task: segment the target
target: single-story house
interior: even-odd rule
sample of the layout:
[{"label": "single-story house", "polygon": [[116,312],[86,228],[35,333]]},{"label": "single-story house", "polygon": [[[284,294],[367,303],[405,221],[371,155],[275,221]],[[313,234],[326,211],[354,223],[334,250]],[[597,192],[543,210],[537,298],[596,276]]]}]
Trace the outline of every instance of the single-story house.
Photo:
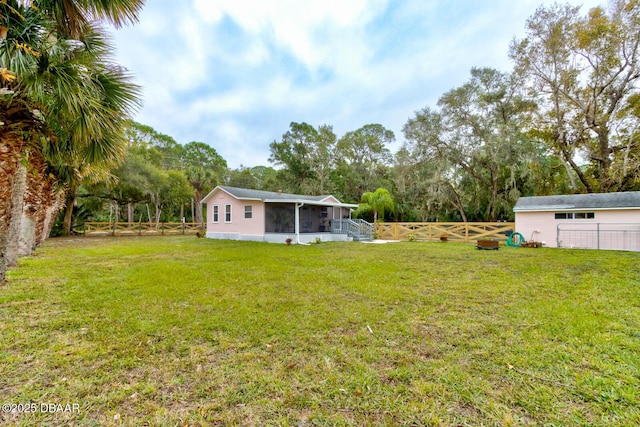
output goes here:
[{"label": "single-story house", "polygon": [[351,212],[358,204],[342,203],[332,195],[312,196],[249,189],[226,186],[216,186],[201,202],[207,206],[206,237],[217,239],[262,241],[282,243],[288,242],[299,243],[309,243],[317,240],[328,241],[371,240],[372,230],[371,224],[361,220],[351,220]]},{"label": "single-story house", "polygon": [[542,241],[547,247],[565,247],[640,251],[640,192],[617,192],[615,193],[601,193],[549,196],[521,197],[514,207],[516,231],[522,234],[526,240]]}]

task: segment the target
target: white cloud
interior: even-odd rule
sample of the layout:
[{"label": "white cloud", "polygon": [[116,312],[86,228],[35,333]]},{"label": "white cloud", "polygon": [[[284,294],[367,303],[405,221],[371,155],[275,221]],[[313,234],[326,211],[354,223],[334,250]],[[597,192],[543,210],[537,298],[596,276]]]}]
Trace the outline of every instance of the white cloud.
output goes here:
[{"label": "white cloud", "polygon": [[[212,144],[231,166],[267,164],[268,144],[286,132],[290,121],[305,121],[313,125],[330,124],[339,135],[372,122],[381,123],[402,139],[401,128],[414,111],[435,103],[440,95],[466,82],[471,66],[488,66],[508,71],[510,66],[507,55],[508,45],[513,36],[524,34],[525,19],[534,12],[540,0],[478,2],[426,2],[422,0],[270,0],[258,1],[226,0],[185,0],[179,14],[175,14],[175,1],[155,0],[146,4],[139,26],[118,31],[116,36],[120,62],[136,74],[138,83],[144,86],[145,106],[137,119],[185,143],[195,139]],[[588,0],[582,11],[599,3],[594,0]]]},{"label": "white cloud", "polygon": [[[385,0],[371,1],[360,0],[344,1],[324,1],[268,0],[256,2],[225,0],[212,2],[208,0],[194,0],[195,7],[201,17],[208,23],[219,23],[226,15],[245,31],[256,37],[268,37],[277,45],[287,50],[301,62],[311,69],[331,63],[331,59],[337,48],[344,37],[353,41],[352,34],[357,33],[373,19],[387,5]],[[361,48],[367,47],[365,43],[358,43]]]}]

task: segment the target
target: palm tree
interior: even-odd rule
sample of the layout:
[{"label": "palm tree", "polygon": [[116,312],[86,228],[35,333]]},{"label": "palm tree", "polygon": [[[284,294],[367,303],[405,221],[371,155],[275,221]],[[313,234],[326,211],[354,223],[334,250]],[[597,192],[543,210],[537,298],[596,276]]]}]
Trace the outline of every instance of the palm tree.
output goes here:
[{"label": "palm tree", "polygon": [[47,153],[76,153],[81,160],[78,164],[97,164],[112,161],[122,155],[125,146],[124,123],[138,99],[138,88],[130,82],[126,71],[110,62],[111,49],[99,27],[91,22],[95,19],[102,19],[117,25],[134,21],[144,1],[138,0],[42,0],[34,7],[33,1],[3,0],[0,4],[0,62],[4,67],[0,69],[0,185],[3,190],[0,194],[0,281],[4,280],[7,254],[15,248],[15,230],[19,229],[22,215],[16,214],[21,211],[25,194],[33,199],[28,203],[39,204],[47,198],[35,191],[54,191],[51,185],[35,185],[36,181],[29,180],[32,191],[22,191],[26,184],[26,174],[20,172],[22,167],[31,168],[36,177],[47,177],[41,162],[31,165],[30,156],[35,159]]},{"label": "palm tree", "polygon": [[185,145],[182,157],[186,166],[184,170],[187,178],[194,190],[194,196],[192,200],[195,215],[193,216],[192,221],[200,223],[204,223],[203,214],[203,208],[200,202],[205,195],[221,182],[227,171],[227,163],[217,152],[214,148],[202,142],[193,141]]},{"label": "palm tree", "polygon": [[28,151],[30,136],[44,133],[43,122],[33,112],[34,103],[30,102],[23,92],[24,83],[18,76],[28,76],[35,68],[35,59],[38,53],[32,46],[38,46],[43,39],[42,34],[38,32],[33,24],[38,21],[38,14],[35,9],[22,7],[16,1],[12,2],[0,2],[0,26],[2,30],[0,41],[0,62],[5,68],[0,68],[0,166],[2,170],[0,174],[0,246],[0,283],[4,280],[7,264],[14,264],[17,259],[17,251],[19,223],[11,224],[12,219],[21,217],[23,201],[27,183],[27,168],[24,163],[28,158]]},{"label": "palm tree", "polygon": [[[120,27],[127,24],[133,24],[137,22],[137,17],[144,4],[144,0],[39,0],[37,4],[37,9],[44,12],[44,14],[52,19],[58,32],[67,36],[77,39],[81,39],[86,27],[95,21],[107,21],[116,27]],[[35,0],[21,0],[8,3],[17,3],[27,7],[34,5]]]},{"label": "palm tree", "polygon": [[374,226],[377,226],[378,213],[383,218],[386,209],[393,210],[394,208],[394,203],[388,191],[384,188],[379,188],[374,192],[366,192],[362,195],[361,199],[364,204],[364,208],[372,210],[374,214]]},{"label": "palm tree", "polygon": [[[10,229],[12,233],[7,242],[12,246],[12,250],[7,252],[7,265],[14,265],[17,257],[17,252],[21,255],[30,255],[32,250],[43,242],[48,235],[58,210],[62,206],[64,199],[64,187],[51,172],[48,161],[41,150],[36,147],[31,147],[28,154],[28,168],[20,167],[26,172],[25,189],[21,209],[12,218]],[[20,246],[14,236],[19,233]]]},{"label": "palm tree", "polygon": [[200,202],[208,192],[216,186],[220,181],[219,177],[214,171],[201,166],[190,166],[185,169],[185,175],[189,183],[193,189],[193,196],[192,201],[195,214],[192,219],[193,222],[204,223],[203,214],[203,208]]}]

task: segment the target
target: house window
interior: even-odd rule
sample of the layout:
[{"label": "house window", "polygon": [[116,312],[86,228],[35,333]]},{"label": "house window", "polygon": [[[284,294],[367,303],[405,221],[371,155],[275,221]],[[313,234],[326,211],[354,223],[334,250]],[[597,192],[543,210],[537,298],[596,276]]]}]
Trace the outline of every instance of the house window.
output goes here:
[{"label": "house window", "polygon": [[559,213],[555,213],[555,219],[595,219],[595,213],[593,212],[557,212]]},{"label": "house window", "polygon": [[230,224],[232,216],[231,215],[232,210],[231,206],[233,206],[230,204],[226,204],[225,207],[225,222]]},{"label": "house window", "polygon": [[219,205],[213,205],[212,220],[213,223],[218,223],[219,221]]},{"label": "house window", "polygon": [[252,217],[252,206],[248,205],[250,206],[245,206],[245,211],[244,215],[245,219],[251,219]]}]

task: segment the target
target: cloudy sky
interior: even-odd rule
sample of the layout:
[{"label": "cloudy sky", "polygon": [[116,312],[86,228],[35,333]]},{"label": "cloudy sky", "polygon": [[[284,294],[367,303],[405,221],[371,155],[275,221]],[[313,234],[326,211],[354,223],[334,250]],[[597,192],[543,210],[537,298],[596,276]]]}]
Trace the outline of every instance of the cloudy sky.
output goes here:
[{"label": "cloudy sky", "polygon": [[[182,0],[148,0],[136,26],[114,31],[117,60],[134,74],[136,83],[143,87],[143,106],[135,115],[136,120],[173,137],[180,143],[202,141],[214,147],[227,161],[230,167],[268,165],[269,145],[287,131],[291,122],[306,122],[316,127],[323,124],[332,125],[338,137],[369,123],[379,123],[396,133],[396,144],[390,148],[394,153],[403,141],[402,126],[419,109],[436,104],[438,98],[448,90],[464,84],[472,67],[491,67],[506,71],[512,68],[507,54],[510,40],[524,35],[525,22],[540,4],[552,4],[545,0]],[[574,5],[583,5],[583,12],[603,2],[594,0],[570,1]]]}]

